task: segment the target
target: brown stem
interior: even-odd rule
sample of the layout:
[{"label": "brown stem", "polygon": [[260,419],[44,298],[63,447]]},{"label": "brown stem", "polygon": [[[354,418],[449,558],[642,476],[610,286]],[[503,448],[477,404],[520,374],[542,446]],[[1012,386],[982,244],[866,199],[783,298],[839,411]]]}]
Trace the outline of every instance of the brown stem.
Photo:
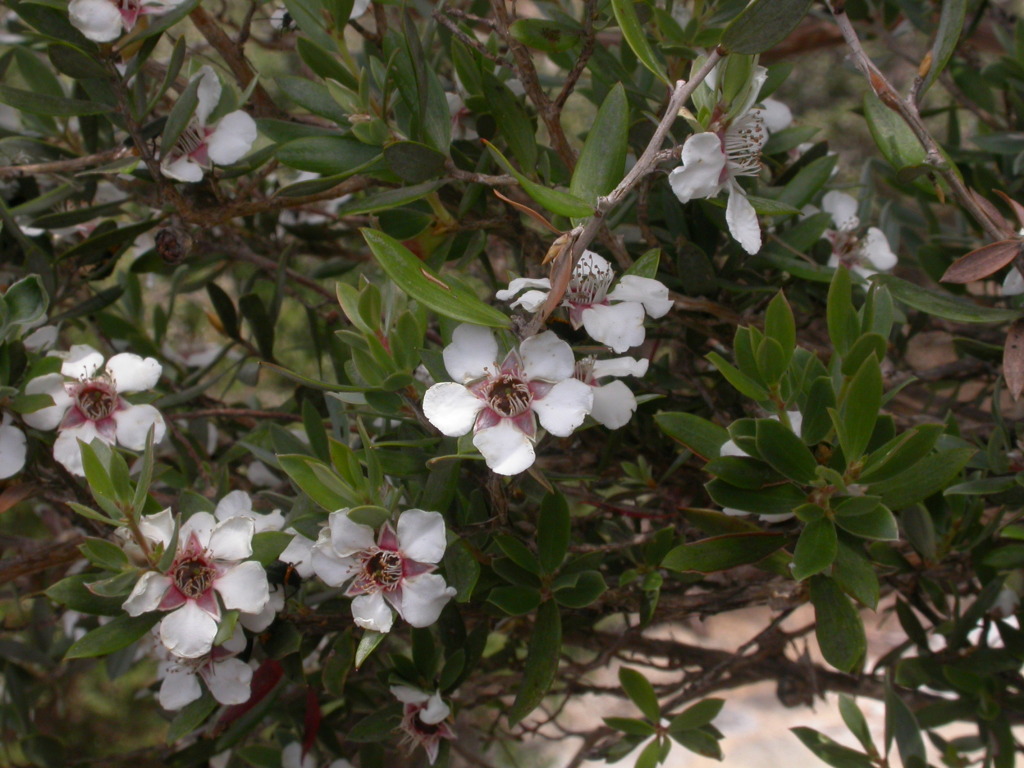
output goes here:
[{"label": "brown stem", "polygon": [[71,173],[118,160],[138,154],[132,147],[119,146],[99,153],[61,160],[29,164],[0,167],[0,178],[16,178],[49,173],[59,174],[64,173]]}]

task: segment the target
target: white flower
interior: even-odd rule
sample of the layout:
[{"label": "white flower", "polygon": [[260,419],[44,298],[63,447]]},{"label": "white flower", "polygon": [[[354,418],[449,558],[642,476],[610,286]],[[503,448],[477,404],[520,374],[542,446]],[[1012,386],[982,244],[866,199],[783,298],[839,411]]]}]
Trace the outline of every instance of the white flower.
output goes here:
[{"label": "white flower", "polygon": [[793,120],[792,112],[788,106],[784,103],[775,99],[767,98],[762,101],[762,114],[765,127],[771,135],[789,127]]},{"label": "white flower", "polygon": [[109,444],[117,443],[132,450],[144,450],[149,429],[154,428],[154,443],[160,443],[166,430],[163,418],[157,409],[148,404],[134,405],[129,403],[120,395],[152,389],[158,381],[163,368],[155,358],[143,358],[132,353],[119,353],[104,363],[103,355],[88,345],[75,345],[65,354],[60,374],[49,374],[32,379],[26,386],[26,394],[48,394],[55,404],[23,416],[29,426],[43,430],[60,429],[54,444],[54,457],[71,472],[80,476],[84,474],[78,440],[88,443],[98,438]]},{"label": "white flower", "polygon": [[158,676],[162,681],[158,696],[159,704],[166,710],[177,710],[202,696],[199,679],[204,682],[216,701],[223,705],[232,705],[246,703],[251,695],[251,680],[254,672],[249,665],[234,657],[246,647],[244,634],[239,627],[231,638],[221,646],[213,647],[208,654],[192,659],[173,657],[160,663],[158,669]]},{"label": "white flower", "polygon": [[[310,751],[303,755],[301,742],[291,742],[282,749],[281,756],[281,764],[282,768],[317,768],[317,760]],[[327,768],[352,768],[351,763],[344,759],[339,759],[332,761]]]},{"label": "white flower", "polygon": [[0,422],[0,479],[8,478],[20,472],[24,466],[26,458],[26,438],[22,430],[12,424],[12,418],[9,413],[4,413]]},{"label": "white flower", "polygon": [[423,411],[427,419],[445,435],[458,436],[474,431],[473,444],[485,458],[488,467],[498,474],[513,475],[526,470],[535,461],[536,416],[547,432],[566,438],[581,424],[593,405],[592,388],[573,378],[574,356],[570,346],[549,331],[523,341],[518,351],[511,350],[500,365],[496,362],[498,347],[493,334],[486,328],[464,324],[454,330],[452,343],[443,350],[446,368],[455,381],[438,383],[428,389],[423,400]]},{"label": "white flower", "polygon": [[388,522],[383,525],[375,542],[373,528],[351,521],[346,510],[337,510],[330,515],[328,527],[323,530],[312,552],[312,564],[317,575],[330,586],[339,586],[351,580],[345,595],[353,598],[351,608],[357,626],[377,632],[389,632],[393,623],[392,607],[412,627],[426,627],[436,622],[444,605],[456,594],[440,575],[433,573],[447,548],[444,518],[437,512],[409,509],[399,516],[396,532]]},{"label": "white flower", "polygon": [[594,399],[590,416],[608,429],[617,429],[628,423],[637,407],[636,399],[632,392],[624,383],[617,379],[602,385],[598,380],[605,377],[644,376],[649,364],[647,359],[639,360],[627,357],[599,361],[592,357],[588,357],[576,362],[574,377],[592,387]]},{"label": "white flower", "polygon": [[765,129],[763,111],[751,108],[718,132],[705,132],[693,134],[686,139],[681,154],[682,165],[669,173],[669,184],[680,202],[686,203],[694,199],[715,197],[724,189],[728,194],[726,220],[731,234],[749,254],[756,254],[761,248],[761,235],[755,210],[736,179],[741,176],[756,176],[760,170],[760,154],[768,135]]},{"label": "white flower", "polygon": [[[722,444],[719,451],[719,457],[729,456],[750,457],[731,439]],[[802,422],[802,414],[798,411],[786,411],[793,432],[798,438],[801,434]],[[779,513],[777,514],[759,514],[759,519],[769,523],[780,522],[791,519],[794,513]],[[732,508],[722,508],[723,513],[732,516],[741,516],[749,514],[748,511]],[[777,415],[772,415],[768,418],[779,420]]]},{"label": "white flower", "polygon": [[891,250],[887,239],[882,231],[875,227],[869,227],[863,238],[857,237],[856,232],[860,225],[860,221],[856,213],[858,206],[856,199],[845,193],[833,190],[825,194],[822,199],[822,209],[831,215],[836,228],[825,231],[824,236],[832,245],[833,253],[828,262],[829,266],[836,267],[842,264],[862,277],[866,279],[880,271],[887,271],[893,268],[899,259]]},{"label": "white flower", "polygon": [[290,526],[285,532],[293,534],[292,540],[280,554],[278,559],[287,564],[291,565],[299,576],[304,579],[310,578],[314,572],[312,562],[312,549],[315,542],[297,531]]},{"label": "white flower", "polygon": [[140,14],[156,15],[165,13],[178,5],[183,0],[71,0],[68,6],[69,20],[87,38],[95,42],[111,42],[120,37],[123,29],[131,32]]},{"label": "white flower", "polygon": [[192,80],[199,78],[198,102],[193,119],[172,148],[163,148],[160,168],[164,175],[182,182],[199,182],[212,164],[229,165],[236,162],[249,152],[258,135],[255,121],[244,110],[237,110],[226,115],[213,127],[207,125],[209,117],[220,100],[222,89],[219,79],[211,67],[207,65],[202,67]]},{"label": "white flower", "polygon": [[[195,659],[210,652],[221,616],[221,602],[229,610],[236,609],[244,613],[260,614],[269,600],[269,588],[265,571],[259,562],[244,560],[252,555],[251,541],[254,531],[253,520],[243,517],[231,517],[219,523],[207,512],[197,512],[180,526],[176,556],[165,575],[152,570],[144,573],[122,606],[130,616],[136,616],[155,610],[171,612],[160,621],[159,636],[165,647],[178,656]],[[173,535],[173,522],[168,509],[158,514],[143,517],[139,524],[144,536],[154,544],[169,546]]]},{"label": "white flower", "polygon": [[245,491],[237,490],[229,493],[220,500],[215,508],[214,516],[218,522],[237,516],[248,518],[253,521],[256,533],[268,531],[280,531],[284,526],[284,518],[280,510],[274,510],[269,513],[254,513],[250,496]]},{"label": "white flower", "polygon": [[438,690],[432,694],[406,686],[397,685],[390,688],[392,694],[403,703],[403,718],[400,726],[405,735],[405,741],[415,746],[421,746],[427,754],[429,762],[432,766],[437,758],[441,739],[455,740],[455,733],[446,721],[450,714],[450,708],[443,701]]},{"label": "white flower", "polygon": [[[608,261],[592,251],[584,251],[574,268],[562,305],[568,308],[570,321],[574,329],[584,328],[594,340],[609,346],[618,354],[641,344],[646,339],[643,325],[645,314],[653,318],[663,317],[673,306],[673,302],[668,296],[668,289],[658,280],[632,275],[623,275],[614,289],[608,292],[615,274]],[[512,308],[521,307],[529,312],[538,312],[546,300],[550,287],[550,279],[515,278],[511,281],[508,288],[497,292],[496,297],[500,300],[508,300],[524,289],[530,288],[511,304]]]}]

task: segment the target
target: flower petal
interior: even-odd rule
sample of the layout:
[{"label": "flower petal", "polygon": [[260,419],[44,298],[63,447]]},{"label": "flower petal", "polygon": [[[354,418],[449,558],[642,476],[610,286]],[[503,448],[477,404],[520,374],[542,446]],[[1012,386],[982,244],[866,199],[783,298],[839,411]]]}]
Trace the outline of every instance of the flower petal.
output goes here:
[{"label": "flower petal", "polygon": [[446,436],[460,436],[470,431],[475,423],[478,413],[484,406],[484,402],[459,382],[442,382],[429,388],[424,395],[422,406],[425,417]]},{"label": "flower petal", "polygon": [[446,549],[446,534],[444,518],[439,512],[410,509],[400,515],[397,525],[397,533],[401,551],[407,557],[420,563],[439,563]]},{"label": "flower petal", "polygon": [[729,195],[726,213],[726,220],[732,237],[737,240],[747,253],[754,255],[761,249],[761,234],[755,210],[738,184],[734,180],[729,187]]},{"label": "flower petal", "polygon": [[628,301],[641,303],[649,316],[653,318],[660,318],[673,308],[674,303],[669,297],[668,288],[658,280],[634,275],[625,275],[619,281],[615,289],[610,292],[607,298],[612,301]]},{"label": "flower petal", "polygon": [[251,682],[253,671],[249,665],[236,658],[227,658],[212,664],[203,677],[212,695],[220,704],[227,705],[243,704],[248,701],[251,695]]},{"label": "flower petal", "polygon": [[103,355],[89,345],[73,345],[68,352],[63,355],[63,363],[60,372],[65,376],[79,380],[91,378],[103,363]]},{"label": "flower petal", "polygon": [[[138,527],[143,536],[153,544],[161,544],[166,548],[173,538],[174,520],[169,507],[158,513],[140,517]],[[118,529],[119,531],[128,529]]]},{"label": "flower petal", "polygon": [[649,364],[648,359],[637,359],[630,357],[621,357],[611,359],[594,361],[592,376],[597,379],[611,376],[616,377],[632,376],[641,377],[646,374]]},{"label": "flower petal", "polygon": [[507,289],[503,289],[496,292],[495,297],[501,301],[507,301],[515,296],[521,291],[526,288],[539,289],[544,289],[545,293],[550,290],[550,280],[547,278],[515,278],[510,281]]},{"label": "flower petal", "polygon": [[242,110],[237,110],[226,115],[219,121],[215,130],[206,138],[208,158],[217,165],[230,165],[242,159],[251,149],[258,136],[258,132],[256,124],[252,117]]},{"label": "flower petal", "polygon": [[528,379],[556,382],[569,378],[574,374],[575,358],[570,346],[551,331],[546,331],[522,341],[519,350],[523,363],[525,373]]},{"label": "flower petal", "polygon": [[762,110],[765,128],[772,134],[776,133],[790,126],[793,121],[793,117],[791,109],[784,102],[771,98],[767,98],[762,101],[763,108]]},{"label": "flower petal", "polygon": [[201,696],[202,692],[196,673],[188,666],[170,661],[161,663],[159,673],[164,677],[159,691],[158,698],[160,706],[166,710],[172,711],[180,709]]},{"label": "flower petal", "polygon": [[161,160],[160,168],[163,175],[174,180],[189,183],[196,183],[202,180],[204,174],[204,170],[202,166],[187,156],[183,156],[172,161],[169,155]]},{"label": "flower petal", "polygon": [[329,520],[330,543],[336,554],[342,557],[348,557],[360,551],[371,548],[375,545],[374,530],[369,526],[355,522],[349,517],[347,508],[330,513]]},{"label": "flower petal", "polygon": [[255,532],[255,525],[251,518],[240,516],[235,516],[219,522],[211,533],[208,548],[211,555],[218,560],[235,562],[252,556],[252,538]]},{"label": "flower petal", "polygon": [[290,543],[280,554],[278,559],[294,567],[299,576],[306,580],[314,574],[312,564],[312,549],[314,541],[297,532],[292,527],[285,532],[294,534]]},{"label": "flower petal", "polygon": [[320,541],[311,547],[310,567],[315,574],[329,586],[339,587],[354,576],[356,563],[353,557],[342,557],[338,555],[330,544],[329,538],[323,537]]},{"label": "flower petal", "polygon": [[356,597],[352,600],[351,609],[354,621],[358,627],[378,632],[387,633],[393,627],[394,615],[381,593],[377,592]]},{"label": "flower petal", "polygon": [[269,587],[265,570],[261,564],[255,561],[245,561],[230,568],[214,581],[213,587],[220,596],[226,609],[237,609],[246,613],[259,613],[269,601]]},{"label": "flower petal", "polygon": [[98,439],[106,441],[96,428],[95,423],[90,421],[86,421],[78,426],[61,430],[54,442],[53,451],[54,458],[73,474],[79,476],[85,476],[79,442],[90,443],[94,440]]},{"label": "flower petal", "polygon": [[510,304],[511,309],[521,308],[525,311],[531,313],[535,313],[539,311],[547,299],[549,291],[533,290],[525,292],[515,301]]},{"label": "flower petal", "polygon": [[210,115],[216,107],[220,100],[222,92],[222,88],[219,78],[211,66],[204,64],[190,80],[200,79],[197,96],[198,102],[194,115],[201,125],[206,126]]},{"label": "flower petal", "polygon": [[183,546],[189,539],[192,533],[195,533],[201,547],[204,549],[208,547],[213,530],[217,524],[217,520],[209,513],[204,511],[194,512],[182,525],[179,537],[179,547]]},{"label": "flower petal", "polygon": [[898,259],[891,249],[888,240],[882,231],[875,227],[870,227],[861,243],[860,256],[869,262],[877,271],[887,271],[896,266]]},{"label": "flower petal", "polygon": [[251,497],[245,491],[235,490],[224,496],[217,504],[213,514],[218,521],[223,521],[229,518],[239,516],[252,517],[253,511]]},{"label": "flower petal", "polygon": [[850,231],[856,229],[860,223],[857,213],[859,202],[849,194],[834,190],[826,193],[822,199],[822,209],[831,215],[836,228],[840,231]]},{"label": "flower petal", "polygon": [[60,424],[67,410],[73,402],[73,398],[67,393],[64,376],[58,373],[40,376],[29,380],[25,387],[26,394],[45,394],[50,396],[54,404],[23,415],[23,420],[31,427],[42,430],[49,430],[56,429]]},{"label": "flower petal", "polygon": [[149,390],[155,387],[162,372],[162,365],[154,358],[150,357],[144,358],[132,353],[121,353],[109,359],[106,364],[105,370],[111,377],[119,393],[129,393]]},{"label": "flower petal", "polygon": [[414,627],[420,628],[429,626],[435,623],[447,602],[456,595],[456,590],[448,586],[442,576],[434,573],[428,573],[403,581],[400,613],[405,621]]},{"label": "flower petal", "polygon": [[551,434],[561,437],[569,436],[582,422],[593,406],[593,392],[594,388],[576,379],[566,379],[556,384],[542,399],[535,398],[531,406],[537,414],[541,424]]},{"label": "flower petal", "polygon": [[618,429],[629,422],[637,408],[635,397],[629,387],[619,380],[615,380],[603,386],[593,388],[593,405],[590,414],[596,421],[610,429]]},{"label": "flower petal", "polygon": [[128,449],[138,451],[144,449],[149,431],[153,429],[153,443],[158,445],[166,434],[166,426],[162,414],[154,406],[146,404],[134,405],[115,411],[112,417],[116,425],[117,442]]},{"label": "flower petal", "polygon": [[18,428],[8,423],[10,417],[5,413],[3,424],[0,428],[0,479],[8,478],[21,471],[24,466],[27,452],[25,434]]},{"label": "flower petal", "polygon": [[162,643],[168,650],[177,655],[187,659],[197,658],[210,652],[217,633],[217,622],[199,607],[195,601],[189,600],[178,609],[167,615],[160,623],[159,635]]},{"label": "flower petal", "polygon": [[430,698],[430,694],[424,691],[408,686],[394,685],[389,688],[391,692],[401,703],[416,704],[425,704]]},{"label": "flower petal", "polygon": [[[282,587],[275,586],[270,592],[270,597],[267,603],[259,613],[241,613],[238,620],[239,624],[251,632],[258,634],[267,629],[273,622],[277,615],[284,607],[285,601]],[[237,650],[241,651],[245,646],[244,634],[242,638],[242,647]]]},{"label": "flower petal", "polygon": [[1012,296],[1024,294],[1024,277],[1016,268],[1012,267],[1004,279],[1001,290],[1002,296]]},{"label": "flower petal", "polygon": [[87,38],[95,42],[110,42],[120,37],[122,32],[122,20],[120,12],[115,5],[107,0],[72,0],[68,6],[69,21]]},{"label": "flower petal", "polygon": [[156,610],[170,586],[171,582],[167,576],[153,571],[147,571],[140,578],[127,598],[121,606],[132,617]]},{"label": "flower petal", "polygon": [[426,707],[418,714],[419,719],[424,723],[431,725],[436,724],[446,719],[450,713],[450,709],[440,696],[440,692],[436,692],[428,699]]},{"label": "flower petal", "polygon": [[531,440],[508,420],[502,420],[496,426],[480,430],[474,434],[473,443],[484,457],[488,467],[497,474],[508,475],[515,475],[530,467],[535,462],[535,453]]},{"label": "flower petal", "polygon": [[643,343],[645,338],[644,320],[646,311],[641,303],[633,302],[622,302],[610,305],[597,305],[583,310],[582,315],[583,326],[591,338],[610,347],[618,354]]},{"label": "flower petal", "polygon": [[447,371],[452,377],[453,381],[462,383],[482,377],[490,370],[495,370],[498,353],[498,347],[494,335],[488,328],[467,324],[461,324],[453,330],[451,343],[443,349],[443,357]]},{"label": "flower petal", "polygon": [[715,133],[706,132],[692,135],[685,140],[681,155],[682,165],[669,173],[669,183],[674,193],[681,203],[686,203],[692,200],[714,197],[721,190],[720,178],[726,164],[726,157],[722,150],[721,140]]}]

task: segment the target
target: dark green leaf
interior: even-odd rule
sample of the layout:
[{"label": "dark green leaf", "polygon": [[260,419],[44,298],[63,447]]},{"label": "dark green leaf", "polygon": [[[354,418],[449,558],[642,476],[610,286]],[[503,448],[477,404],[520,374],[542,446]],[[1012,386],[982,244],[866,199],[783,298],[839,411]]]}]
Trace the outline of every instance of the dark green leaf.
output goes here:
[{"label": "dark green leaf", "polygon": [[537,146],[534,126],[520,99],[513,94],[505,84],[491,74],[484,74],[482,81],[483,94],[500,133],[507,143],[509,149],[522,168],[531,173],[537,165]]},{"label": "dark green leaf", "polygon": [[629,108],[624,87],[619,83],[610,90],[589,130],[585,144],[577,162],[570,185],[570,193],[587,203],[594,205],[598,198],[611,192],[623,177],[628,146]]},{"label": "dark green leaf", "polygon": [[121,615],[116,617],[108,623],[89,632],[74,643],[65,654],[64,659],[87,658],[110,654],[128,646],[142,637],[162,618],[162,613],[152,612],[136,617]]},{"label": "dark green leaf", "polygon": [[705,357],[729,382],[735,388],[742,394],[754,400],[761,401],[768,401],[770,396],[767,390],[760,384],[729,363],[716,352],[710,352]]},{"label": "dark green leaf", "polygon": [[611,6],[617,22],[621,30],[623,38],[643,65],[664,83],[671,84],[665,73],[663,64],[658,60],[638,18],[633,0],[611,0]]},{"label": "dark green leaf", "polygon": [[552,600],[548,600],[539,607],[529,643],[521,684],[516,694],[515,700],[507,715],[510,724],[515,725],[536,708],[540,704],[555,678],[559,663],[562,639],[561,619],[557,605]]},{"label": "dark green leaf", "polygon": [[436,178],[442,174],[445,168],[446,156],[437,150],[420,143],[409,141],[400,141],[388,145],[384,148],[383,155],[389,169],[404,181],[413,184],[418,184],[428,180]]},{"label": "dark green leaf", "polygon": [[584,608],[594,603],[607,589],[607,585],[600,571],[594,570],[584,570],[575,577],[575,584],[562,588],[557,588],[553,593],[555,600],[561,605],[571,608]]},{"label": "dark green leaf", "polygon": [[891,746],[894,736],[902,763],[905,768],[925,768],[927,761],[925,747],[918,723],[912,711],[894,689],[891,678],[886,680],[886,692],[885,741],[887,749]]},{"label": "dark green leaf", "polygon": [[834,580],[823,576],[814,576],[811,580],[810,595],[817,616],[816,634],[824,659],[843,672],[853,672],[862,663],[866,650],[866,638],[863,624],[856,608]]},{"label": "dark green leaf", "polygon": [[276,156],[282,164],[299,170],[315,172],[330,177],[335,185],[345,177],[359,172],[373,163],[380,155],[380,149],[363,143],[351,138],[336,136],[311,136],[290,141],[278,147]]},{"label": "dark green leaf", "polygon": [[933,44],[930,52],[931,64],[918,91],[919,100],[946,67],[955,50],[963,28],[967,9],[967,0],[945,0],[942,4],[940,17]]},{"label": "dark green leaf", "polygon": [[593,215],[593,209],[587,203],[571,194],[557,189],[549,188],[533,182],[513,167],[494,145],[484,140],[485,145],[504,170],[514,176],[527,194],[536,202],[553,213],[572,218],[584,218]]},{"label": "dark green leaf", "polygon": [[633,669],[622,666],[619,670],[619,680],[622,687],[630,699],[651,722],[659,723],[661,717],[659,701],[653,687],[644,675]]},{"label": "dark green leaf", "polygon": [[926,165],[926,151],[910,128],[896,112],[885,106],[873,93],[869,92],[864,95],[864,109],[869,129],[878,148],[893,167],[898,171],[921,168]]},{"label": "dark green leaf", "polygon": [[841,420],[836,425],[843,451],[848,462],[855,461],[863,455],[874,430],[882,400],[883,388],[879,360],[873,356],[869,356],[864,361],[860,368],[850,381],[845,398],[841,404]]},{"label": "dark green leaf", "polygon": [[175,146],[192,119],[198,104],[198,90],[202,81],[203,77],[193,77],[172,108],[164,125],[161,137],[160,146],[163,154],[169,154]]},{"label": "dark green leaf", "polygon": [[876,764],[868,756],[850,748],[840,745],[827,736],[813,729],[805,727],[796,727],[791,730],[807,748],[811,750],[819,759],[834,768],[871,768]]},{"label": "dark green leaf", "polygon": [[709,495],[720,506],[754,513],[775,515],[792,513],[794,509],[806,501],[806,494],[789,483],[757,490],[738,488],[721,480],[713,480],[705,485]]},{"label": "dark green leaf", "polygon": [[814,482],[816,478],[817,461],[801,439],[794,434],[792,430],[773,419],[757,419],[756,424],[756,440],[757,450],[762,459],[784,476],[801,484],[809,484]]},{"label": "dark green leaf", "polygon": [[667,729],[672,732],[691,730],[705,726],[717,717],[725,703],[724,699],[708,698],[694,704],[672,718]]},{"label": "dark green leaf", "polygon": [[813,0],[752,0],[733,20],[725,29],[722,36],[722,44],[730,53],[755,54],[767,50],[783,40],[801,21],[811,6]]},{"label": "dark green leaf", "polygon": [[655,416],[655,422],[665,434],[682,444],[702,458],[711,459],[718,456],[722,444],[729,440],[728,432],[721,427],[696,415],[684,412],[662,412]]},{"label": "dark green leaf", "polygon": [[108,105],[79,99],[59,98],[0,84],[0,102],[26,113],[36,115],[60,117],[80,116],[101,114],[111,111]]},{"label": "dark green leaf", "polygon": [[831,566],[837,555],[838,540],[834,524],[828,518],[822,518],[806,524],[797,542],[793,557],[793,578],[799,581],[818,573]]},{"label": "dark green leaf", "polygon": [[1019,311],[985,307],[941,293],[915,285],[892,275],[879,274],[872,277],[873,281],[888,288],[896,299],[913,308],[937,317],[958,322],[994,324],[1016,320],[1021,316]]},{"label": "dark green leaf", "polygon": [[571,522],[568,504],[560,493],[549,493],[541,500],[537,529],[538,562],[543,573],[554,573],[560,566],[568,550],[571,532]]},{"label": "dark green leaf", "polygon": [[870,483],[868,487],[869,493],[881,496],[883,501],[889,508],[897,511],[917,503],[948,486],[953,478],[958,474],[977,451],[972,448],[965,447],[950,450],[931,455],[913,465],[905,471],[885,480]]},{"label": "dark green leaf", "polygon": [[520,616],[534,611],[541,604],[541,595],[538,589],[522,586],[498,586],[491,590],[486,600],[510,616]]},{"label": "dark green leaf", "polygon": [[693,543],[681,545],[670,551],[662,561],[661,566],[668,569],[678,571],[695,571],[703,573],[725,570],[740,565],[754,563],[765,558],[785,545],[786,537],[778,534],[752,533],[729,534],[705,539]]},{"label": "dark green leaf", "polygon": [[877,505],[870,511],[863,514],[848,516],[837,515],[836,524],[848,532],[862,538],[878,540],[897,540],[899,536],[898,528],[895,518],[890,510],[882,505]]},{"label": "dark green leaf", "polygon": [[513,37],[529,47],[549,53],[556,53],[568,50],[579,43],[582,39],[580,30],[548,19],[525,18],[516,20],[509,28],[509,32]]}]

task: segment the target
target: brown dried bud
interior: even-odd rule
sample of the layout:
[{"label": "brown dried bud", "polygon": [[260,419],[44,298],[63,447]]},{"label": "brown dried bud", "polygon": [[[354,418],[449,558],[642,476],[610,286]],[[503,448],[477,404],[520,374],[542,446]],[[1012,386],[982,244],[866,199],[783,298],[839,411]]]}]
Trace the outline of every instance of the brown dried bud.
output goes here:
[{"label": "brown dried bud", "polygon": [[182,263],[189,255],[194,245],[193,237],[183,228],[175,225],[171,225],[158,231],[155,236],[156,250],[166,263],[174,265]]}]

